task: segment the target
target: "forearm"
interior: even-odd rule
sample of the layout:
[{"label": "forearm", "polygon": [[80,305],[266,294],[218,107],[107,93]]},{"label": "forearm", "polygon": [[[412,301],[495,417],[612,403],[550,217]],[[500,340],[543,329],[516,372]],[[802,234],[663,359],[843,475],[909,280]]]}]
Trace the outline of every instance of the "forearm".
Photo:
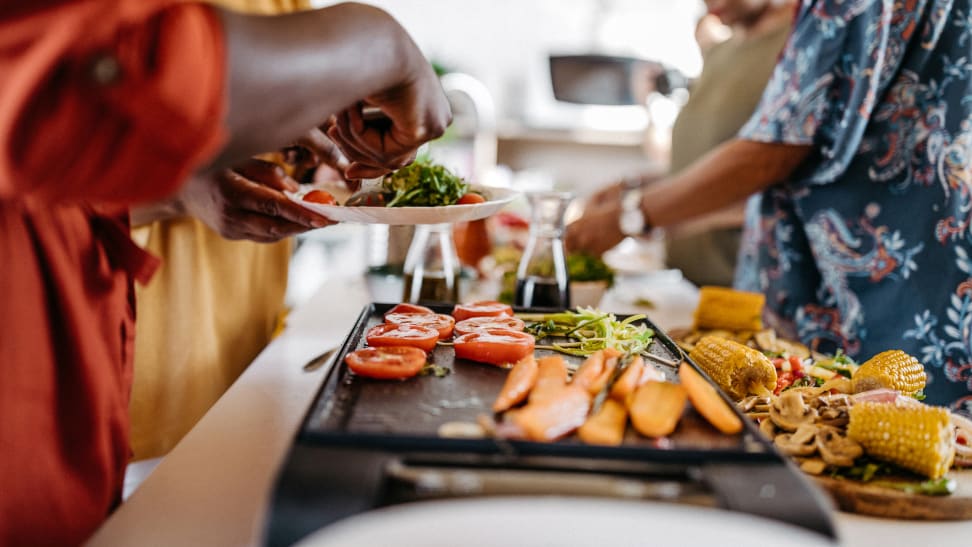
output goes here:
[{"label": "forearm", "polygon": [[813,147],[763,143],[738,139],[733,139],[720,146],[677,175],[648,186],[643,193],[642,208],[646,216],[654,226],[667,226],[711,212],[740,201],[751,195],[787,178],[808,156]]},{"label": "forearm", "polygon": [[174,198],[134,207],[130,211],[130,222],[133,227],[137,227],[153,223],[153,222],[172,219],[186,216],[185,208],[180,199]]},{"label": "forearm", "polygon": [[326,9],[277,17],[256,17],[223,12],[222,16],[227,42],[229,71],[227,127],[230,138],[225,147],[209,167],[218,169],[230,166],[253,154],[274,149],[297,138],[329,117],[360,99],[383,91],[417,76],[420,71],[430,69],[404,30],[383,10],[358,4],[340,4]]}]

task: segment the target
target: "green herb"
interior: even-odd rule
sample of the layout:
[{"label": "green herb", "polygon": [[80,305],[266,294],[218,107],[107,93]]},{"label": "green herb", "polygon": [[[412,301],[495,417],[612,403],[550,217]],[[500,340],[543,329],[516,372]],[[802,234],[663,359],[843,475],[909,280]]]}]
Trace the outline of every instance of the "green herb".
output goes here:
[{"label": "green herb", "polygon": [[612,285],[614,280],[614,271],[599,257],[585,253],[574,253],[568,255],[566,259],[569,279],[573,281],[607,281],[609,287]]},{"label": "green herb", "polygon": [[926,396],[923,390],[923,389],[915,393],[913,396],[916,400],[921,401],[925,400]]},{"label": "green herb", "polygon": [[843,353],[842,349],[838,349],[832,358],[822,359],[815,362],[814,365],[836,372],[850,379],[859,366],[852,358]]},{"label": "green herb", "polygon": [[385,176],[381,183],[382,191],[387,194],[387,207],[416,206],[433,206],[454,205],[469,189],[468,183],[442,166],[435,164],[427,157],[419,157],[411,164]]},{"label": "green herb", "polygon": [[931,496],[945,496],[953,494],[958,486],[955,480],[945,477],[940,478],[923,481],[907,481],[879,480],[871,482],[871,484],[888,488],[893,488],[911,494],[917,494]]},{"label": "green herb", "polygon": [[647,350],[654,338],[654,331],[639,321],[645,318],[644,314],[633,315],[619,321],[614,314],[601,312],[592,308],[579,308],[575,311],[570,311],[548,314],[518,314],[528,324],[526,330],[535,336],[538,342],[548,338],[565,338],[567,341],[535,346],[539,349],[549,349],[574,356],[586,356],[603,349],[612,348],[628,354],[640,354]]},{"label": "green herb", "polygon": [[431,363],[427,363],[419,372],[419,375],[426,376],[434,376],[438,378],[442,378],[452,373],[451,369],[449,368]]}]

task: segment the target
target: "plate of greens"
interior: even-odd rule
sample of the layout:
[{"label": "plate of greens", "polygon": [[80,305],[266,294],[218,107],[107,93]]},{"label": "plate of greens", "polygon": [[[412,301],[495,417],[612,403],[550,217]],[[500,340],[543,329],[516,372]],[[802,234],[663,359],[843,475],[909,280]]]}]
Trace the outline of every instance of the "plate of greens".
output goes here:
[{"label": "plate of greens", "polygon": [[[311,189],[286,193],[291,200],[334,221],[369,224],[407,225],[449,223],[481,219],[495,214],[517,196],[519,192],[503,188],[471,185],[442,166],[434,163],[427,158],[420,158],[411,164],[365,186],[342,203],[319,203],[319,192]],[[311,192],[318,192],[317,196],[310,201]]]}]

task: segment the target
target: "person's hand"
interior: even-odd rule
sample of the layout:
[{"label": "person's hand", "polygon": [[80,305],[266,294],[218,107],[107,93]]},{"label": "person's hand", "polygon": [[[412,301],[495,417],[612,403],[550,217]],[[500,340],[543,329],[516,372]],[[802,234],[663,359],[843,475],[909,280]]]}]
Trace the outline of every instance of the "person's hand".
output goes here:
[{"label": "person's hand", "polygon": [[312,229],[334,224],[331,220],[308,210],[291,201],[284,195],[283,190],[295,191],[298,187],[297,183],[288,177],[280,166],[262,160],[254,159],[237,168],[222,171],[211,177],[196,176],[190,180],[180,194],[179,201],[184,211],[197,218],[225,238],[234,240],[245,239],[260,242],[274,242]]},{"label": "person's hand", "polygon": [[[327,134],[351,163],[345,173],[347,179],[374,178],[404,166],[414,160],[417,148],[426,142],[442,135],[452,119],[451,110],[437,77],[429,64],[421,58],[411,77],[390,88],[367,98],[338,113],[329,120]],[[365,107],[377,107],[383,116],[379,119],[365,120]]]},{"label": "person's hand", "polygon": [[621,232],[619,220],[622,213],[621,204],[622,185],[612,185],[600,191],[592,196],[585,205],[582,216],[567,226],[566,243],[567,249],[572,252],[582,251],[599,256],[607,250],[613,247],[625,238],[625,234]]}]

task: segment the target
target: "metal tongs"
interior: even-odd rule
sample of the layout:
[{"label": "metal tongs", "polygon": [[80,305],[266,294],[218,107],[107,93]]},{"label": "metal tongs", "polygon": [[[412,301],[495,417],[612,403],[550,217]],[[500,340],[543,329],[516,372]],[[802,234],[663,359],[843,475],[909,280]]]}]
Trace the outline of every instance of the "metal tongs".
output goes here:
[{"label": "metal tongs", "polygon": [[[600,410],[617,381],[621,377],[635,357],[640,356],[673,367],[677,367],[680,361],[672,361],[644,351],[639,353],[628,352],[621,356],[609,380],[594,398],[591,408],[590,415],[594,415]],[[649,366],[646,362],[645,366]]]}]

